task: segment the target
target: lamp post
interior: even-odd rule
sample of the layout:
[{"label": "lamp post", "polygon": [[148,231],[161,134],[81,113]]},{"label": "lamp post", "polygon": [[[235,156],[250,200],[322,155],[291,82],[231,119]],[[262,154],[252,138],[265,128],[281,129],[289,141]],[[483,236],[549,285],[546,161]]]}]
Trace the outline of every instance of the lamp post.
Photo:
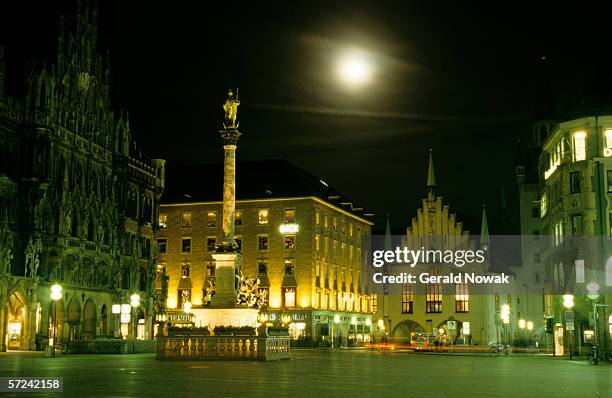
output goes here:
[{"label": "lamp post", "polygon": [[134,293],[130,298],[131,302],[130,304],[132,308],[133,315],[132,316],[132,348],[133,348],[132,352],[134,355],[135,351],[135,344],[136,324],[135,320],[136,316],[136,309],[140,304],[140,296],[136,293]]},{"label": "lamp post", "polygon": [[[573,314],[572,309],[574,306],[574,296],[570,294],[563,295],[563,306],[567,309],[565,319],[566,326],[566,330],[569,331],[569,359],[571,360],[573,356],[572,350],[573,334],[574,325],[573,322]],[[571,318],[568,317],[569,313],[571,313]]]},{"label": "lamp post", "polygon": [[510,308],[509,304],[503,304],[501,309],[501,313],[500,316],[503,322],[504,338],[504,343],[508,345],[507,339],[508,341],[507,330],[507,325],[509,324],[510,318]]},{"label": "lamp post", "polygon": [[54,303],[54,313],[53,320],[54,318],[53,333],[53,338],[51,346],[52,346],[51,357],[55,357],[56,336],[57,324],[57,301],[62,298],[62,287],[57,282],[51,286],[51,292],[50,296]]}]

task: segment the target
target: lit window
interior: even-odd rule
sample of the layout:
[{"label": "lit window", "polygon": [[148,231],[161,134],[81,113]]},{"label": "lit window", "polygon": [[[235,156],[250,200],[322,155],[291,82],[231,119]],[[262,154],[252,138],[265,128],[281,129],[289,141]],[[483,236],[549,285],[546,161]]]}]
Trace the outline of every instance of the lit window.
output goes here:
[{"label": "lit window", "polygon": [[242,212],[240,211],[236,211],[235,214],[235,220],[234,222],[236,227],[242,226]]},{"label": "lit window", "polygon": [[327,228],[328,228],[329,224],[329,218],[327,214],[324,217],[324,227]]},{"label": "lit window", "polygon": [[461,313],[467,313],[469,310],[469,294],[468,287],[467,283],[456,283],[456,293],[455,297],[456,305],[456,312]]},{"label": "lit window", "polygon": [[429,283],[426,287],[426,313],[442,313],[442,289],[441,284],[437,283]]},{"label": "lit window", "polygon": [[285,223],[295,223],[295,209],[285,209],[285,215],[284,219]]},{"label": "lit window", "polygon": [[207,227],[214,227],[216,226],[217,216],[217,212],[215,211],[208,211],[207,214]]},{"label": "lit window", "polygon": [[315,224],[318,225],[320,224],[320,212],[317,208],[315,211]]},{"label": "lit window", "polygon": [[191,251],[191,238],[182,238],[181,243],[181,251],[184,253],[190,253]]},{"label": "lit window", "polygon": [[186,302],[191,302],[191,289],[179,289],[178,292],[178,304],[181,309]]},{"label": "lit window", "polygon": [[574,136],[574,161],[580,161],[586,159],[586,133],[582,131],[578,132],[575,132],[573,138]]},{"label": "lit window", "polygon": [[378,308],[378,297],[376,294],[372,294],[371,299],[371,312],[376,312]]},{"label": "lit window", "polygon": [[258,235],[258,250],[268,250],[268,236],[264,235]]},{"label": "lit window", "polygon": [[349,236],[352,237],[353,237],[353,224],[351,223],[349,223]]},{"label": "lit window", "polygon": [[206,270],[206,276],[211,278],[215,277],[215,270],[216,268],[214,264],[208,264]]},{"label": "lit window", "polygon": [[184,228],[191,228],[192,225],[191,220],[192,222],[191,213],[183,213],[182,216],[181,223],[181,227]]},{"label": "lit window", "polygon": [[546,215],[547,209],[547,194],[548,193],[544,192],[541,197],[540,204],[540,217],[544,217]]},{"label": "lit window", "polygon": [[207,252],[214,252],[216,248],[216,244],[217,240],[216,237],[208,237],[207,240]]},{"label": "lit window", "polygon": [[182,277],[185,278],[189,278],[190,276],[190,264],[186,263],[182,264]]},{"label": "lit window", "polygon": [[167,227],[167,215],[165,214],[160,214],[159,217],[159,222],[158,220],[159,228],[162,229],[166,229]]},{"label": "lit window", "polygon": [[284,241],[285,249],[290,250],[296,249],[295,248],[295,235],[285,235],[284,237]]},{"label": "lit window", "polygon": [[315,250],[318,251],[320,250],[320,236],[321,235],[317,234],[315,236]]},{"label": "lit window", "polygon": [[258,224],[261,225],[267,225],[269,221],[269,210],[267,209],[260,209],[258,212]]},{"label": "lit window", "polygon": [[284,306],[287,307],[295,307],[296,303],[296,289],[292,287],[290,288],[284,288],[283,297],[284,295]]},{"label": "lit window", "polygon": [[157,241],[158,248],[158,252],[161,253],[166,253],[167,247],[167,239],[165,238],[159,238]]},{"label": "lit window", "polygon": [[402,313],[413,314],[414,294],[414,285],[406,282],[403,286],[402,295]]}]

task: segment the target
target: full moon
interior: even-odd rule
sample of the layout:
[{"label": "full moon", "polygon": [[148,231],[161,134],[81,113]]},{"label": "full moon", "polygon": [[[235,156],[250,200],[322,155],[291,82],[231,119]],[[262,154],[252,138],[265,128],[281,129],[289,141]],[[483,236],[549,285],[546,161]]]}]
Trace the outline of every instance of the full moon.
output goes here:
[{"label": "full moon", "polygon": [[372,66],[365,57],[355,54],[351,54],[345,56],[339,60],[337,67],[337,73],[340,80],[348,86],[361,86],[369,82],[372,74]]}]

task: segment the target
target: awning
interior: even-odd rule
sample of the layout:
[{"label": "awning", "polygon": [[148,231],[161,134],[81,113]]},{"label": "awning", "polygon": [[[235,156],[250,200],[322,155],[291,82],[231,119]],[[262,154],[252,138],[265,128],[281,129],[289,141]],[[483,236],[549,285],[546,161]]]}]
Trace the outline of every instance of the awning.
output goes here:
[{"label": "awning", "polygon": [[294,274],[286,273],[285,274],[282,283],[281,287],[297,287],[297,282]]},{"label": "awning", "polygon": [[178,289],[179,290],[183,290],[192,289],[192,285],[191,278],[187,277],[182,277],[179,282]]}]

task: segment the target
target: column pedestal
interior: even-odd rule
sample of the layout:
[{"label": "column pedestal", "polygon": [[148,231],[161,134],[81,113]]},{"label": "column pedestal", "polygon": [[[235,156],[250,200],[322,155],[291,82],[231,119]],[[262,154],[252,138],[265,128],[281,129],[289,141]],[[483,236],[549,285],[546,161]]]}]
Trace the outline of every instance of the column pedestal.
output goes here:
[{"label": "column pedestal", "polygon": [[212,298],[210,305],[213,308],[235,308],[237,298],[235,286],[235,274],[236,264],[239,254],[235,252],[231,253],[215,253],[212,256],[216,263],[215,272],[215,294]]}]

